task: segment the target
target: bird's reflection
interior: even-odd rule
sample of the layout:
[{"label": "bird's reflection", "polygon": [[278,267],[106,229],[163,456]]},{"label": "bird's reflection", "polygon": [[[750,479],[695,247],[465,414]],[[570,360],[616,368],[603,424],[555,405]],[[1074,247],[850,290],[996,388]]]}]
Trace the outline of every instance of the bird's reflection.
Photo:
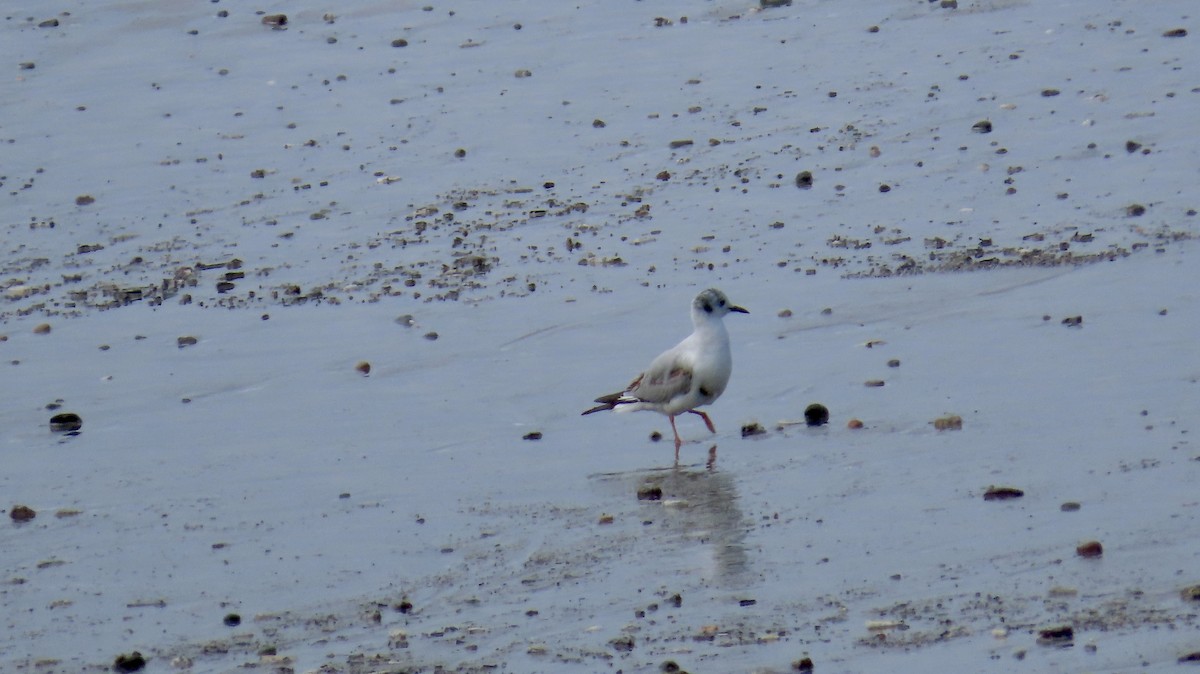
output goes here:
[{"label": "bird's reflection", "polygon": [[739,579],[749,573],[749,560],[744,542],[748,526],[739,507],[735,480],[729,475],[715,470],[714,464],[716,445],[710,447],[708,460],[704,467],[677,464],[671,467],[596,476],[611,484],[619,484],[630,499],[636,496],[643,510],[638,515],[643,517],[649,536],[647,542],[669,552],[683,552],[700,545],[710,553],[711,573],[720,580],[737,584]]}]

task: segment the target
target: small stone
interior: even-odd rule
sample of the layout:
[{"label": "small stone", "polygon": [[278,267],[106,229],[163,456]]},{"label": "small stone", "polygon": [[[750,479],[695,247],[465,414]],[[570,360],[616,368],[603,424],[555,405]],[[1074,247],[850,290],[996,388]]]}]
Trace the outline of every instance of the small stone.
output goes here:
[{"label": "small stone", "polygon": [[391,41],[391,46],[395,48],[400,48],[407,47],[409,43],[406,39],[399,38],[401,39],[395,39]]},{"label": "small stone", "polygon": [[847,423],[847,428],[851,430],[858,430],[864,428],[864,423],[860,420],[855,418],[851,418]]},{"label": "small stone", "polygon": [[53,415],[49,422],[51,432],[69,433],[79,431],[82,426],[82,419],[78,414],[66,412]]},{"label": "small stone", "polygon": [[1081,504],[1077,502],[1065,502],[1060,505],[1060,511],[1065,512],[1075,512],[1080,510]]},{"label": "small stone", "polygon": [[534,431],[524,434],[521,439],[528,441],[534,441],[541,440],[544,434],[540,431]]},{"label": "small stone", "polygon": [[454,156],[457,158],[465,158],[466,154],[467,154],[466,150],[462,148],[459,148],[454,151]]},{"label": "small stone", "polygon": [[989,486],[983,495],[984,501],[1003,500],[1009,500],[1022,497],[1024,494],[1023,490],[1014,487],[998,486]]},{"label": "small stone", "polygon": [[658,442],[662,440],[663,436],[661,432],[657,431],[653,431],[648,438],[653,442]]},{"label": "small stone", "polygon": [[75,204],[78,206],[83,206],[92,204],[95,202],[95,198],[93,196],[84,194],[86,195],[80,195],[75,198]]},{"label": "small stone", "polygon": [[960,415],[949,415],[935,419],[932,423],[936,430],[940,431],[949,430],[961,430],[963,421]]},{"label": "small stone", "polygon": [[1081,327],[1083,322],[1082,316],[1077,315],[1075,316],[1070,316],[1062,319],[1061,324],[1070,327]]},{"label": "small stone", "polygon": [[682,139],[669,142],[669,149],[678,149],[690,146],[694,144],[694,141],[690,139]]},{"label": "small stone", "polygon": [[1200,585],[1195,585],[1184,588],[1181,592],[1181,598],[1185,601],[1200,601]]},{"label": "small stone", "polygon": [[43,28],[48,28],[57,27],[61,24],[57,18],[52,18],[39,22],[38,27]]},{"label": "small stone", "polygon": [[1173,38],[1185,37],[1188,35],[1188,31],[1184,28],[1176,28],[1165,31],[1163,34],[1164,37]]},{"label": "small stone", "polygon": [[814,181],[813,174],[809,171],[805,170],[798,173],[795,178],[795,184],[797,188],[804,189],[810,189],[813,185]]},{"label": "small stone", "polygon": [[42,335],[49,334],[52,329],[49,323],[42,323],[34,327],[33,332],[35,334]]},{"label": "small stone", "polygon": [[614,516],[607,514],[601,514],[598,520],[598,525],[608,525],[613,524],[614,520]]},{"label": "small stone", "polygon": [[743,425],[741,429],[741,436],[744,438],[756,436],[765,434],[766,432],[762,425],[757,422],[751,422],[751,423]]},{"label": "small stone", "polygon": [[670,171],[663,170],[656,175],[656,179],[660,181],[669,181],[671,177]]},{"label": "small stone", "polygon": [[1178,663],[1200,662],[1200,651],[1193,651],[1195,652],[1188,653],[1179,657],[1178,659]]},{"label": "small stone", "polygon": [[1070,626],[1058,626],[1039,630],[1038,635],[1037,643],[1043,645],[1065,645],[1073,642],[1073,628]]},{"label": "small stone", "polygon": [[431,331],[422,336],[427,340],[432,341],[436,341],[439,337],[438,333],[434,331]]},{"label": "small stone", "polygon": [[632,635],[622,635],[611,639],[608,643],[613,649],[619,652],[628,652],[634,650],[636,643]]},{"label": "small stone", "polygon": [[885,386],[885,382],[882,380],[875,379],[877,380],[868,380],[864,382],[865,386],[870,387],[881,387]]},{"label": "small stone", "polygon": [[525,78],[532,77],[532,72],[528,69],[519,69],[514,72],[514,77],[521,79]]},{"label": "small stone", "polygon": [[371,370],[371,366],[369,362],[365,361],[361,361],[355,366],[355,370],[364,376],[368,376]]},{"label": "small stone", "polygon": [[804,657],[791,663],[792,670],[798,672],[812,672],[814,669],[814,663],[810,657]]},{"label": "small stone", "polygon": [[198,344],[198,338],[191,336],[181,336],[177,338],[177,347],[181,349],[186,347],[191,346]]},{"label": "small stone", "polygon": [[989,120],[981,120],[972,125],[972,131],[978,133],[985,134],[993,132],[993,123]]},{"label": "small stone", "polygon": [[900,359],[891,359],[887,361],[887,366],[891,368],[896,368],[900,367],[901,363]]},{"label": "small stone", "polygon": [[662,487],[655,485],[643,485],[638,488],[637,495],[637,500],[650,501],[661,501],[663,494]]},{"label": "small stone", "polygon": [[819,403],[812,403],[807,406],[804,411],[804,416],[806,424],[811,427],[816,427],[828,423],[829,419],[829,411],[827,407]]},{"label": "small stone", "polygon": [[1077,546],[1076,550],[1076,554],[1081,557],[1088,558],[1097,558],[1103,556],[1103,548],[1101,542],[1092,540],[1085,542]]},{"label": "small stone", "polygon": [[757,604],[757,599],[742,599],[738,601],[740,607],[746,607],[753,606]]},{"label": "small stone", "polygon": [[789,318],[793,316],[793,312],[789,309],[783,309],[778,312],[777,316],[780,318]]},{"label": "small stone", "polygon": [[1138,151],[1142,146],[1141,144],[1132,140],[1130,140],[1125,143],[1125,148],[1128,153],[1134,153]]},{"label": "small stone", "polygon": [[223,622],[226,626],[235,627],[241,624],[241,616],[235,613],[230,613],[223,618]]},{"label": "small stone", "polygon": [[284,14],[272,14],[262,16],[261,23],[276,29],[282,28],[286,26],[288,22],[288,17]]},{"label": "small stone", "polygon": [[132,653],[119,655],[114,659],[113,670],[117,672],[127,673],[139,671],[145,667],[146,661],[140,652],[134,650]]},{"label": "small stone", "polygon": [[408,614],[412,612],[414,607],[412,603],[406,599],[395,605],[395,609],[399,612],[403,614]]},{"label": "small stone", "polygon": [[593,128],[605,128],[607,123],[602,120],[597,118],[593,120],[592,124]]},{"label": "small stone", "polygon": [[1128,217],[1139,217],[1144,215],[1146,211],[1146,207],[1144,205],[1135,203],[1125,208],[1125,212]]},{"label": "small stone", "polygon": [[1044,97],[1052,97],[1060,95],[1060,90],[1053,88],[1049,88],[1042,90],[1041,95]]},{"label": "small stone", "polygon": [[10,517],[14,522],[26,522],[36,518],[36,511],[27,506],[18,504],[13,506],[9,511]]}]

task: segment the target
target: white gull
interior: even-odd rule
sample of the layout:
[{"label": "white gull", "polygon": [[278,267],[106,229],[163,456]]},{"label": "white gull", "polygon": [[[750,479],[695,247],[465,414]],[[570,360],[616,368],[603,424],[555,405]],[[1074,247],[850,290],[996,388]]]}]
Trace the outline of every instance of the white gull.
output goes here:
[{"label": "white gull", "polygon": [[691,335],[660,355],[622,391],[597,398],[598,406],[584,411],[583,415],[609,410],[624,412],[648,410],[668,415],[675,438],[676,460],[682,442],[675,425],[675,417],[687,411],[703,418],[709,431],[715,433],[715,427],[706,413],[695,408],[713,403],[724,391],[731,375],[732,365],[729,337],[722,319],[731,312],[750,313],[746,309],[732,304],[719,289],[707,289],[697,295],[692,304],[691,312],[694,329]]}]

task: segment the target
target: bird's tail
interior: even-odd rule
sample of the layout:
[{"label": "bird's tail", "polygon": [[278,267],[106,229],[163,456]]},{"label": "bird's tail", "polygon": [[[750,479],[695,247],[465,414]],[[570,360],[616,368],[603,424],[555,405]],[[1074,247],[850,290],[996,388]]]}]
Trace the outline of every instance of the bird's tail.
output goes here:
[{"label": "bird's tail", "polygon": [[599,397],[593,401],[600,404],[581,413],[581,415],[586,415],[597,412],[612,410],[622,403],[629,402],[633,402],[628,400],[622,400],[622,396],[624,396],[624,392],[620,392]]}]

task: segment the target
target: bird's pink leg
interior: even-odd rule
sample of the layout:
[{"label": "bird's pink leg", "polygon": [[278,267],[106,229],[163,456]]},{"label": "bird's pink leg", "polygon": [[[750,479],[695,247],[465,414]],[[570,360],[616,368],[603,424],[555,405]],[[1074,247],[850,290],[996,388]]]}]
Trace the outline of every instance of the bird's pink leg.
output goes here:
[{"label": "bird's pink leg", "polygon": [[711,420],[706,413],[696,410],[689,410],[690,413],[696,414],[702,417],[709,431],[715,434],[716,432],[714,425]]},{"label": "bird's pink leg", "polygon": [[678,433],[675,423],[675,415],[668,415],[669,420],[673,430],[675,439],[675,458],[677,463],[678,461],[680,448],[682,444],[682,441]]}]

